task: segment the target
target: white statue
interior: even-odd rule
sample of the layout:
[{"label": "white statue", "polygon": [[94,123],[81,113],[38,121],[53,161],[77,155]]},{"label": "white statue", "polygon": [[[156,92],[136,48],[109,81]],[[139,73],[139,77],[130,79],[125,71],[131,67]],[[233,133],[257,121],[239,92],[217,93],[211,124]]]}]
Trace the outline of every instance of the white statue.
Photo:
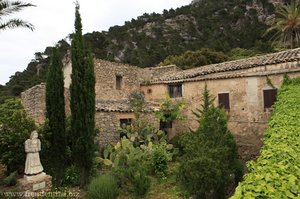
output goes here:
[{"label": "white statue", "polygon": [[40,161],[39,152],[41,149],[41,143],[39,139],[38,140],[38,135],[37,131],[33,131],[31,134],[30,139],[27,139],[25,142],[26,161],[25,164],[25,175],[31,176],[34,175],[41,174],[43,170],[43,167]]}]

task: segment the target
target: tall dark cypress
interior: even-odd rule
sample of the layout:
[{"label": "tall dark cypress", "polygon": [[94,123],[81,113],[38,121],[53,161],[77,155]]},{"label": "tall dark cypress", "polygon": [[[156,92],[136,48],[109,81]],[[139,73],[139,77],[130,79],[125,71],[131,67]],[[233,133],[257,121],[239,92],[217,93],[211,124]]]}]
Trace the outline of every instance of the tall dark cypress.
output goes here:
[{"label": "tall dark cypress", "polygon": [[81,171],[80,178],[80,186],[83,187],[87,182],[92,166],[95,145],[94,144],[95,132],[94,128],[95,104],[95,80],[93,59],[89,51],[85,48],[82,33],[82,28],[81,19],[79,11],[79,5],[77,2],[75,12],[75,31],[71,47],[72,71],[72,83],[70,88],[71,96],[71,100],[70,104],[71,108],[71,123],[72,151],[75,162]]},{"label": "tall dark cypress", "polygon": [[50,67],[48,73],[46,85],[46,115],[48,119],[49,123],[49,129],[50,133],[48,137],[51,146],[49,149],[49,163],[52,170],[55,184],[57,187],[61,185],[62,178],[65,168],[66,142],[65,119],[65,111],[64,90],[64,86],[63,65],[58,50],[55,48],[53,48]]}]

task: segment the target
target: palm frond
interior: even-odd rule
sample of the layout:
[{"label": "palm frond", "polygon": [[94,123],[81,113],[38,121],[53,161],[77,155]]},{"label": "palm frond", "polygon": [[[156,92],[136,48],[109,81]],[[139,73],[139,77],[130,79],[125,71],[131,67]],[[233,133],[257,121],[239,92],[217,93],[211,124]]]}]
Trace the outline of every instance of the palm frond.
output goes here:
[{"label": "palm frond", "polygon": [[18,28],[20,27],[24,28],[28,28],[33,31],[34,30],[34,26],[30,23],[27,22],[23,20],[17,19],[12,19],[8,21],[3,23],[0,23],[0,30],[4,30],[10,28],[10,29],[14,28]]},{"label": "palm frond", "polygon": [[290,46],[291,48],[295,47],[295,44],[299,44],[300,38],[299,33],[300,35],[300,10],[298,2],[295,1],[297,0],[292,0],[290,5],[283,5],[276,8],[276,17],[272,20],[270,24],[271,26],[267,29],[263,35],[264,36],[268,35],[269,33],[273,33],[273,36],[271,37],[272,43],[277,42],[282,44],[285,46]]},{"label": "palm frond", "polygon": [[30,3],[24,3],[20,1],[15,1],[11,2],[6,0],[2,1],[2,0],[0,2],[0,18],[4,16],[7,16],[19,11],[27,7],[29,7],[36,6]]}]

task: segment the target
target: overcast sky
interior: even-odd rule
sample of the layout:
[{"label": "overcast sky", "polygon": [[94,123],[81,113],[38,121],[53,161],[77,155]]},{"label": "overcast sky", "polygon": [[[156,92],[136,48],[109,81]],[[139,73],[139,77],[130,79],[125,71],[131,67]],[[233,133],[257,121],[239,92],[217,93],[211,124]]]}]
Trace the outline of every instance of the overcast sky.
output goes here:
[{"label": "overcast sky", "polygon": [[[22,71],[26,69],[27,65],[34,57],[34,52],[43,52],[47,46],[52,46],[59,40],[64,38],[69,34],[73,32],[74,26],[74,5],[75,0],[23,0],[22,2],[32,3],[38,7],[29,7],[18,13],[12,16],[28,21],[36,27],[33,33],[28,29],[19,28],[11,30],[0,31],[0,84],[4,85],[8,81],[10,76],[15,74],[16,71]],[[125,21],[129,21],[145,13],[153,13],[151,12],[161,13],[165,9],[175,8],[189,4],[192,0],[79,0],[83,27],[83,33],[87,32],[108,30],[110,26],[119,25],[123,25]],[[9,17],[3,19],[9,19],[9,18]]]}]

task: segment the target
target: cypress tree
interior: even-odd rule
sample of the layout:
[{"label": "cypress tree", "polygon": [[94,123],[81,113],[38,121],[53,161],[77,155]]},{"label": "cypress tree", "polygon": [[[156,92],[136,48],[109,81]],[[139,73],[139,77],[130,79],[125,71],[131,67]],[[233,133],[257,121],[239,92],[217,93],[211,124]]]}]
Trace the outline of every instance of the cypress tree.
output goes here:
[{"label": "cypress tree", "polygon": [[65,165],[66,145],[65,116],[64,88],[64,78],[62,70],[63,66],[60,55],[57,49],[53,47],[51,62],[47,77],[46,88],[46,115],[48,119],[49,123],[49,130],[50,132],[47,138],[51,146],[48,150],[49,156],[49,162],[51,169],[53,172],[54,182],[57,187],[61,185],[62,177],[65,169]]},{"label": "cypress tree", "polygon": [[71,46],[72,72],[72,83],[70,88],[71,96],[70,107],[71,105],[71,124],[72,150],[74,161],[80,169],[80,186],[83,187],[87,182],[92,166],[94,151],[94,144],[95,132],[94,127],[95,105],[95,80],[93,60],[90,52],[85,48],[82,33],[82,28],[81,19],[79,11],[79,5],[77,2],[75,12],[75,31]]}]

